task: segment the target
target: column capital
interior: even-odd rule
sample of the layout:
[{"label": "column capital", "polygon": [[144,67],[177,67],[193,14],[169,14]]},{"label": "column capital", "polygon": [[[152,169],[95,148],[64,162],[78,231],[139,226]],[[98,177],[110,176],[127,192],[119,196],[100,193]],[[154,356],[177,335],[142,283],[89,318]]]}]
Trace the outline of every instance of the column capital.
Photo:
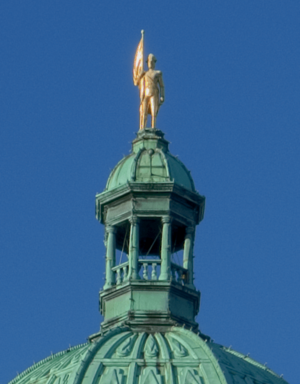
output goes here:
[{"label": "column capital", "polygon": [[167,215],[166,216],[162,216],[161,220],[163,224],[167,224],[172,222],[173,218],[171,216]]},{"label": "column capital", "polygon": [[116,227],[108,225],[107,225],[105,229],[106,229],[106,232],[115,234],[117,231]]},{"label": "column capital", "polygon": [[140,218],[136,216],[132,216],[129,218],[129,222],[134,225],[139,223],[140,222]]}]

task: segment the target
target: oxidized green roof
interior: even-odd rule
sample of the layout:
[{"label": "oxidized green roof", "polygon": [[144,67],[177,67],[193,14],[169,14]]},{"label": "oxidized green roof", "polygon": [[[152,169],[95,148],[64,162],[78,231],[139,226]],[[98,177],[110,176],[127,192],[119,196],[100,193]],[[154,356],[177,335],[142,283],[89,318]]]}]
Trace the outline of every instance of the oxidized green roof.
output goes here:
[{"label": "oxidized green roof", "polygon": [[194,183],[190,173],[182,162],[176,157],[171,154],[168,149],[168,142],[164,139],[161,131],[154,129],[146,129],[138,133],[138,138],[133,141],[132,152],[118,163],[111,173],[106,186],[106,190],[112,190],[126,184],[129,182],[150,183],[173,182],[191,191],[195,191]]},{"label": "oxidized green roof", "polygon": [[183,328],[173,327],[169,332],[149,334],[142,332],[134,333],[127,327],[118,327],[93,341],[54,355],[32,366],[9,383],[12,384],[138,384],[230,384],[234,383],[245,384],[253,383],[284,384],[285,381],[269,369],[250,358],[230,349],[201,338],[194,333]]}]

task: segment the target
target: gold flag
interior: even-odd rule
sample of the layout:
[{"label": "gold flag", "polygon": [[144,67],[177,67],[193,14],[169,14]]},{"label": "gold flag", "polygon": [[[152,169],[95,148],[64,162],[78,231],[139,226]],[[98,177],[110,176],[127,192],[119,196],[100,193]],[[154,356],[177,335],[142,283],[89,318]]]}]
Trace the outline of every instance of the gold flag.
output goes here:
[{"label": "gold flag", "polygon": [[144,53],[143,55],[144,47],[144,31],[142,31],[142,37],[137,48],[134,60],[133,71],[133,81],[135,86],[138,85],[140,76],[143,71],[143,65],[144,57],[143,59]]}]

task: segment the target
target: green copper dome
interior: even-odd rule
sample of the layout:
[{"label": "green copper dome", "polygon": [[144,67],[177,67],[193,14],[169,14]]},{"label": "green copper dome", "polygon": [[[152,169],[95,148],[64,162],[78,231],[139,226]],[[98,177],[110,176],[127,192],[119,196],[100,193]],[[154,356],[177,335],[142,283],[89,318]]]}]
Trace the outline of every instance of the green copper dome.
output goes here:
[{"label": "green copper dome", "polygon": [[155,183],[172,182],[186,189],[194,192],[195,188],[193,180],[190,173],[181,161],[170,153],[168,149],[168,142],[163,138],[163,134],[160,130],[147,128],[137,134],[137,139],[133,140],[132,152],[118,163],[111,173],[106,186],[106,190],[109,191],[127,184],[128,182],[149,183]]},{"label": "green copper dome", "polygon": [[203,335],[199,336],[192,332],[183,328],[175,327],[164,333],[156,332],[157,333],[134,332],[128,327],[117,327],[103,336],[97,337],[86,344],[74,347],[45,359],[28,369],[13,380],[10,384],[126,384],[247,384],[254,383],[282,384],[287,383],[272,371],[248,357],[223,346],[214,343]]}]

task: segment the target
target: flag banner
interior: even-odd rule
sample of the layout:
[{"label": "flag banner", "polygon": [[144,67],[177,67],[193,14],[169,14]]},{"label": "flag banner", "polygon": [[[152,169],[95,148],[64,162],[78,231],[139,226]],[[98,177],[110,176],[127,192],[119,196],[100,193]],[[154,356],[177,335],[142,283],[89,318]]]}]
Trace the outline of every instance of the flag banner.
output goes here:
[{"label": "flag banner", "polygon": [[143,71],[143,56],[144,46],[143,48],[144,43],[143,34],[142,37],[137,48],[137,49],[134,60],[133,71],[133,79],[134,85],[138,85],[140,76]]}]

